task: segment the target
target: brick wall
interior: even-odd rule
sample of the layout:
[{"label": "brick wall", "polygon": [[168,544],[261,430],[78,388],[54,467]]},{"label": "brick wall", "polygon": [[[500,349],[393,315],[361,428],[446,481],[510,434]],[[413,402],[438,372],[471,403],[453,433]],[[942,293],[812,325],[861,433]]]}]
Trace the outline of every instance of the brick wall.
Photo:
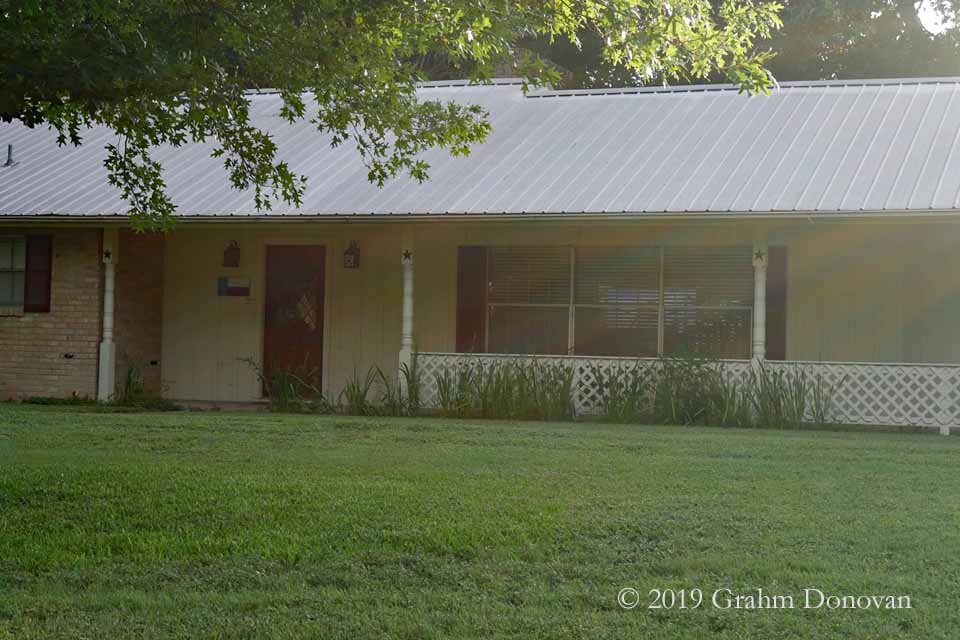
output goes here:
[{"label": "brick wall", "polygon": [[[19,317],[0,317],[0,400],[38,396],[66,397],[73,394],[96,397],[98,348],[100,338],[101,282],[101,264],[99,258],[101,230],[56,230],[44,231],[31,229],[29,233],[49,233],[53,238],[51,309],[50,313],[29,313]],[[17,229],[0,229],[0,233],[17,234]]]},{"label": "brick wall", "polygon": [[116,268],[115,297],[115,336],[117,360],[116,379],[118,386],[123,386],[130,364],[137,366],[143,374],[145,390],[153,395],[161,393],[161,356],[164,238],[158,234],[139,234],[123,229],[119,235],[119,261]]}]

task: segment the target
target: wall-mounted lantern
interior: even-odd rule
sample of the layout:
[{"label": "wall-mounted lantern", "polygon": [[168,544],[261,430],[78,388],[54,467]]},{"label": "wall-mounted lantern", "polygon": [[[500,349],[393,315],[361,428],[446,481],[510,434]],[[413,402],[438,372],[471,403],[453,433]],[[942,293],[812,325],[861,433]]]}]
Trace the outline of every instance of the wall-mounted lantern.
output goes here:
[{"label": "wall-mounted lantern", "polygon": [[348,247],[344,252],[343,259],[343,266],[347,269],[357,269],[360,265],[360,252],[358,244],[356,241],[351,241]]},{"label": "wall-mounted lantern", "polygon": [[238,268],[240,265],[241,251],[238,242],[235,240],[231,240],[229,244],[223,252],[223,259],[222,266],[230,268]]}]

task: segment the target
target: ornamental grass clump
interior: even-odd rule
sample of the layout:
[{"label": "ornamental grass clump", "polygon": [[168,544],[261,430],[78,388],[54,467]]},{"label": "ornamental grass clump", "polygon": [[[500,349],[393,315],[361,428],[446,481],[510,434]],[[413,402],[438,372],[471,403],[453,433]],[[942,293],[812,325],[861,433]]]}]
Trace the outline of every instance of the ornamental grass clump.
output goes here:
[{"label": "ornamental grass clump", "polygon": [[803,424],[806,414],[807,399],[810,392],[810,384],[806,372],[771,368],[759,362],[751,373],[753,408],[754,417],[760,426],[777,429],[798,428]]},{"label": "ornamental grass clump", "polygon": [[306,362],[295,370],[289,367],[276,368],[267,373],[262,366],[251,358],[239,360],[250,366],[266,396],[271,412],[331,414],[335,412],[336,407],[324,394],[318,386],[309,381],[319,381],[321,368],[308,366]]},{"label": "ornamental grass clump", "polygon": [[[659,424],[716,426],[750,428],[795,429],[811,424],[826,425],[832,412],[837,385],[828,385],[821,376],[811,376],[801,368],[757,362],[753,364],[748,374],[739,379],[721,360],[693,357],[664,358],[649,367],[650,421]],[[600,387],[602,409],[606,418],[615,421],[642,421],[642,412],[635,409],[636,398],[643,398],[643,385],[636,381],[638,375],[620,367],[604,373],[596,369],[593,375]]]},{"label": "ornamental grass clump", "polygon": [[548,364],[538,361],[484,361],[478,360],[460,365],[455,371],[448,369],[434,374],[437,392],[437,403],[444,416],[451,417],[476,417],[494,419],[551,420],[568,420],[574,418],[574,373],[572,367],[562,364]]},{"label": "ornamental grass clump", "polygon": [[537,390],[538,405],[541,409],[542,419],[547,420],[569,420],[575,418],[575,373],[573,367],[566,365],[559,365],[550,367],[539,365],[538,385]]},{"label": "ornamental grass clump", "polygon": [[822,427],[831,425],[836,391],[848,380],[846,375],[835,385],[828,384],[822,375],[815,375],[810,386],[809,416],[811,424]]},{"label": "ornamental grass clump", "polygon": [[374,415],[378,413],[376,404],[370,400],[369,396],[378,379],[379,367],[369,368],[362,379],[355,368],[353,373],[340,393],[338,400],[341,410],[350,415]]},{"label": "ornamental grass clump", "polygon": [[[379,366],[372,369],[374,376],[375,383],[380,393],[377,404],[371,404],[365,401],[364,405],[371,415],[391,416],[395,417],[419,415],[421,407],[421,393],[422,379],[417,363],[417,359],[414,355],[410,365],[402,363],[398,375],[389,377]],[[347,386],[357,389],[350,394],[355,398],[359,398],[362,388],[357,386],[359,381],[350,381]]]},{"label": "ornamental grass clump", "polygon": [[434,374],[436,384],[439,408],[445,417],[456,418],[463,418],[471,415],[474,367],[467,365],[455,370],[447,369]]},{"label": "ornamental grass clump", "polygon": [[709,414],[709,398],[708,391],[711,386],[711,378],[716,372],[716,362],[696,357],[681,357],[661,359],[656,368],[655,375],[653,405],[653,420],[661,424],[689,425],[701,423]]},{"label": "ornamental grass clump", "polygon": [[753,387],[749,380],[745,383],[740,383],[725,371],[722,364],[718,363],[709,370],[704,380],[705,390],[705,409],[703,417],[703,424],[712,426],[731,427],[749,427],[754,425],[752,406],[752,399]]},{"label": "ornamental grass clump", "polygon": [[631,366],[623,365],[606,368],[596,365],[591,365],[591,376],[599,390],[601,415],[608,421],[620,423],[639,423],[651,421],[652,413],[652,401],[654,393],[655,372],[652,367],[642,365],[639,360]]}]

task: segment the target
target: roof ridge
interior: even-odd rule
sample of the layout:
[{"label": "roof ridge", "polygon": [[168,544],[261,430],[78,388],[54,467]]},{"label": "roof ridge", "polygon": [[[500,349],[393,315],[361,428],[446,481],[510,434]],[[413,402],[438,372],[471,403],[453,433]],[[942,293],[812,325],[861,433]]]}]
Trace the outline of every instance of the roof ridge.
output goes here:
[{"label": "roof ridge", "polygon": [[[740,86],[723,82],[714,84],[622,87],[590,89],[538,90],[528,92],[526,98],[575,97],[585,97],[597,95],[623,95],[667,93],[696,93],[740,91]],[[879,86],[900,86],[954,84],[960,84],[960,76],[949,76],[951,77],[855,79],[842,79],[807,81],[785,81],[776,84],[775,90],[813,88]]]},{"label": "roof ridge", "polygon": [[[564,97],[575,97],[598,95],[624,95],[654,93],[686,93],[740,91],[739,85],[724,83],[712,84],[653,86],[635,86],[588,89],[532,89],[525,96],[529,98]],[[943,77],[931,77],[897,78],[800,81],[786,81],[777,83],[777,89],[833,87],[877,86],[944,84],[960,84],[960,76],[947,76]],[[479,81],[468,79],[459,79],[428,81],[417,83],[417,87],[423,89],[435,89],[457,87],[522,86],[526,80],[520,77],[505,77]],[[245,94],[249,96],[279,94],[281,90],[274,88],[258,88],[245,90]]]},{"label": "roof ridge", "polygon": [[469,87],[504,86],[523,85],[526,79],[519,77],[503,77],[501,78],[492,78],[488,80],[479,81],[468,79],[457,79],[428,81],[416,83],[418,88],[435,88],[458,87]]}]

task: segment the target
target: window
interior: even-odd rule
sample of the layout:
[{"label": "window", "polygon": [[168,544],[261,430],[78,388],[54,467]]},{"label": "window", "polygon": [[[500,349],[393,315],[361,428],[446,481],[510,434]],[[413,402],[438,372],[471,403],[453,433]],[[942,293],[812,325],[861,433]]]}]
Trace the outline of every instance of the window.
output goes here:
[{"label": "window", "polygon": [[664,321],[663,350],[666,355],[693,354],[725,358],[748,358],[750,354],[754,286],[753,281],[752,252],[750,247],[715,248],[665,247],[664,252]]},{"label": "window", "polygon": [[546,247],[461,247],[458,271],[458,350],[465,352],[482,351],[498,353],[648,357],[692,354],[725,358],[750,358],[754,285],[751,247],[610,247],[594,248]]},{"label": "window", "polygon": [[495,353],[567,354],[569,349],[568,331],[571,284],[570,248],[495,247],[489,250],[487,265],[487,310],[488,314],[487,333],[487,351]]},{"label": "window", "polygon": [[26,262],[26,242],[24,237],[0,237],[0,308],[15,309],[20,309],[23,305]]},{"label": "window", "polygon": [[0,237],[0,315],[18,315],[24,312],[50,312],[50,300],[52,248],[52,240],[50,236],[40,235],[32,235],[25,237]]},{"label": "window", "polygon": [[575,353],[587,355],[630,356],[656,356],[658,352],[658,335],[660,296],[660,251],[655,248],[583,248],[576,251],[575,324]]}]

